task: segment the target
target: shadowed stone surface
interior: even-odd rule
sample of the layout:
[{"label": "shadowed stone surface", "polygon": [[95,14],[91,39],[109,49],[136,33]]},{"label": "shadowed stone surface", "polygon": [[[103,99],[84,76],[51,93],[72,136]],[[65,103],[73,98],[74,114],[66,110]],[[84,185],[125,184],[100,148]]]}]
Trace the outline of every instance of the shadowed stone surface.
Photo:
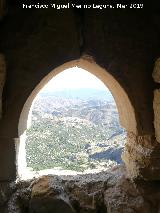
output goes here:
[{"label": "shadowed stone surface", "polygon": [[128,133],[127,140],[122,157],[123,161],[124,161],[127,168],[128,175],[133,179],[135,178],[149,180],[159,180],[160,178],[160,170],[159,166],[160,158],[160,144],[156,141],[154,137],[149,135],[141,136],[137,136],[132,133]]},{"label": "shadowed stone surface", "polygon": [[155,82],[160,83],[160,58],[158,58],[155,63],[154,70],[153,69],[153,74],[152,75]]},{"label": "shadowed stone surface", "polygon": [[[62,205],[69,212],[74,212],[73,207],[77,213],[92,212],[100,213],[107,212],[117,213],[132,212],[153,213],[160,212],[160,147],[158,142],[160,142],[159,129],[159,86],[152,80],[152,73],[154,68],[153,78],[156,82],[160,83],[160,76],[159,71],[160,63],[159,59],[160,55],[159,41],[160,29],[160,18],[158,8],[154,11],[151,7],[149,12],[145,10],[107,10],[103,11],[95,10],[82,10],[72,9],[60,11],[46,10],[26,10],[22,9],[21,1],[15,1],[13,5],[10,0],[8,3],[8,14],[4,18],[3,0],[0,3],[0,18],[3,17],[0,21],[0,52],[0,82],[4,83],[3,74],[1,76],[1,70],[4,70],[4,55],[7,69],[6,79],[2,97],[3,114],[0,123],[0,178],[2,185],[0,183],[0,212],[11,213],[43,212],[55,210]],[[107,71],[120,85],[129,100],[135,114],[136,128],[132,131],[133,124],[128,132],[128,141],[125,148],[123,157],[127,170],[117,169],[106,174],[102,173],[94,176],[90,175],[86,178],[82,180],[73,178],[64,178],[58,184],[58,189],[49,185],[50,180],[56,181],[53,177],[45,177],[39,183],[35,180],[16,184],[11,196],[4,182],[10,182],[16,178],[16,156],[15,152],[14,139],[19,137],[18,130],[19,119],[24,105],[32,92],[42,79],[48,75],[51,71],[65,63],[82,57],[88,55],[93,58],[96,63]],[[121,108],[127,109],[123,115],[126,123],[131,123],[130,116],[125,104]],[[154,111],[153,108],[153,94],[155,95],[154,102]],[[135,181],[136,178],[142,181]],[[120,98],[118,94],[117,101]]]},{"label": "shadowed stone surface", "polygon": [[159,143],[160,143],[160,89],[158,89],[154,91],[154,100],[153,104],[154,112],[154,118],[155,134],[156,138]]},{"label": "shadowed stone surface", "polygon": [[160,203],[160,181],[145,181],[139,180],[133,181],[126,176],[126,170],[122,165],[102,173],[71,176],[63,176],[59,177],[53,175],[43,176],[37,179],[25,181],[21,181],[15,184],[13,193],[8,196],[8,207],[6,204],[5,208],[8,209],[8,213],[41,213],[53,212],[82,213],[86,212],[87,213],[128,213],[132,212],[141,213],[154,213],[159,211]]},{"label": "shadowed stone surface", "polygon": [[[65,63],[82,58],[86,55],[101,67],[114,79],[116,83],[112,85],[112,89],[116,88],[118,83],[124,92],[122,96],[118,92],[114,95],[117,103],[124,112],[119,116],[123,118],[126,127],[130,127],[128,131],[137,135],[137,137],[146,136],[154,137],[155,133],[153,122],[154,118],[153,105],[153,92],[155,88],[155,84],[152,78],[154,63],[160,54],[159,45],[159,27],[160,19],[156,12],[146,13],[145,9],[143,10],[113,10],[107,9],[103,11],[92,9],[84,9],[80,10],[72,8],[64,10],[42,9],[23,9],[20,1],[13,4],[9,3],[9,8],[7,16],[2,19],[0,23],[0,48],[1,52],[5,57],[7,72],[5,84],[3,92],[3,114],[0,124],[0,134],[1,138],[11,138],[8,141],[4,139],[0,143],[3,159],[3,164],[0,160],[0,168],[2,168],[0,179],[14,179],[16,175],[16,167],[15,163],[16,159],[15,151],[13,147],[10,143],[20,136],[18,130],[20,116],[24,105],[37,85],[51,72]],[[132,173],[141,177],[149,175],[147,178],[150,179],[150,169],[151,164],[144,164],[143,158],[138,154],[138,161],[131,157],[137,153],[133,149],[128,150],[128,161],[126,153],[126,165],[130,171],[136,169]],[[158,164],[152,167],[152,171],[151,179],[158,179],[160,175],[155,173],[159,171]],[[122,98],[129,100],[132,110],[128,110],[126,102],[120,103]],[[135,116],[131,116],[130,111],[132,111]],[[156,65],[155,71],[160,65]],[[139,170],[143,167],[145,171]],[[7,156],[12,156],[10,160]]]},{"label": "shadowed stone surface", "polygon": [[0,119],[2,116],[2,97],[3,89],[5,81],[6,73],[6,65],[5,58],[3,54],[0,54]]}]

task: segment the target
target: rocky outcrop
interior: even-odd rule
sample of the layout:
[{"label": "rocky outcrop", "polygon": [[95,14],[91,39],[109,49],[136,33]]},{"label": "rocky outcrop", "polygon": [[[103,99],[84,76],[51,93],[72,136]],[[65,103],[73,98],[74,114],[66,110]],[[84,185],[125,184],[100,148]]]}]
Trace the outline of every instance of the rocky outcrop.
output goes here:
[{"label": "rocky outcrop", "polygon": [[160,181],[144,181],[140,180],[134,181],[128,178],[126,174],[126,170],[123,166],[119,166],[107,171],[95,174],[91,174],[71,176],[52,176],[54,175],[43,176],[39,178],[23,182],[19,182],[13,186],[14,194],[12,190],[12,195],[8,196],[4,211],[0,210],[5,213],[48,213],[52,212],[65,213],[115,213],[154,213],[160,211]]}]

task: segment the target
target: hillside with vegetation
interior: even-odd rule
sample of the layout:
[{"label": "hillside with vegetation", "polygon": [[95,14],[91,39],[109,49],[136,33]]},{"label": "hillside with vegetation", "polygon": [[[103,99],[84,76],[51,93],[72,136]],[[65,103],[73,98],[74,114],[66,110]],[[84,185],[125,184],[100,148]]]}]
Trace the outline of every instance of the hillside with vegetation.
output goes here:
[{"label": "hillside with vegetation", "polygon": [[27,166],[35,170],[51,169],[52,168],[62,170],[72,170],[82,172],[87,170],[96,169],[100,170],[109,168],[115,165],[122,163],[121,156],[125,141],[125,131],[120,127],[117,109],[114,101],[110,93],[103,91],[84,89],[74,91],[63,91],[48,93],[40,93],[34,103],[32,110],[32,120],[30,128],[27,131],[26,151],[27,157]]}]

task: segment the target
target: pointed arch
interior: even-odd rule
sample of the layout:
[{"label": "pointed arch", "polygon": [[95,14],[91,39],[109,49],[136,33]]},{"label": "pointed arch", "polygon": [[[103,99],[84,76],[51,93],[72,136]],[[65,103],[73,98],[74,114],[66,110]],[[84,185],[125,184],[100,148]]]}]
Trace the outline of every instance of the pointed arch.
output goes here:
[{"label": "pointed arch", "polygon": [[23,135],[23,134],[27,128],[28,118],[28,116],[31,110],[31,106],[34,99],[41,89],[55,76],[61,72],[69,68],[76,67],[78,67],[88,71],[89,72],[94,75],[102,81],[108,88],[112,94],[115,100],[118,109],[120,122],[123,127],[129,132],[133,132],[133,133],[137,134],[137,128],[135,112],[130,100],[127,94],[123,88],[116,79],[103,68],[98,65],[90,58],[81,58],[81,59],[68,62],[58,67],[52,71],[44,78],[41,81],[34,89],[24,105],[20,115],[19,123],[18,128],[18,132],[19,136]]}]

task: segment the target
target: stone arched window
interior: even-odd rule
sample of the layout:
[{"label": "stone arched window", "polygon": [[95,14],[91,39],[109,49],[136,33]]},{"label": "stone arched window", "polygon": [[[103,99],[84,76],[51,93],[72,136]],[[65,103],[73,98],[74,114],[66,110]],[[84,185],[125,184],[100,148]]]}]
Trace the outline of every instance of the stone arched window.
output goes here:
[{"label": "stone arched window", "polygon": [[28,116],[31,110],[31,106],[34,99],[38,93],[48,82],[50,80],[55,76],[66,69],[74,67],[78,67],[86,70],[97,77],[98,78],[106,85],[111,92],[115,100],[118,109],[121,126],[125,128],[127,132],[132,132],[135,134],[137,133],[136,122],[135,113],[131,103],[125,91],[116,79],[104,69],[98,65],[91,59],[86,59],[82,58],[82,59],[71,61],[64,64],[58,67],[49,73],[36,87],[32,92],[25,103],[20,116],[18,130],[20,141],[16,144],[18,144],[18,152],[17,156],[18,168],[18,174],[20,175],[24,173],[24,168],[26,167],[25,148],[25,133],[27,128],[28,122]]}]

